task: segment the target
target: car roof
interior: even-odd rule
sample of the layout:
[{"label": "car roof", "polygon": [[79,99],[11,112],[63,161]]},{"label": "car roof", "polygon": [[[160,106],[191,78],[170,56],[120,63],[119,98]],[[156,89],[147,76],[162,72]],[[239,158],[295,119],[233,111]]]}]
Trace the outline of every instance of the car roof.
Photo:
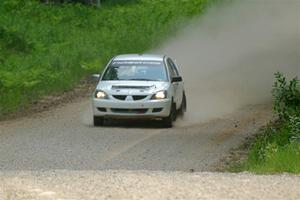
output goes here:
[{"label": "car roof", "polygon": [[119,55],[117,56],[112,60],[116,61],[131,60],[146,61],[144,60],[149,61],[163,61],[165,56],[163,55],[147,54],[123,54],[125,55]]}]

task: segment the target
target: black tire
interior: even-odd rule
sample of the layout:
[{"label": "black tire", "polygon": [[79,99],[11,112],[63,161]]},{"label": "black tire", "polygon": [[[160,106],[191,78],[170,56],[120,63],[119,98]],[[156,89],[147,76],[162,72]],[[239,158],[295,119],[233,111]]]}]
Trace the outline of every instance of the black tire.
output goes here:
[{"label": "black tire", "polygon": [[187,109],[187,104],[185,92],[183,92],[183,97],[181,105],[179,110],[178,111],[179,115],[182,116],[183,116]]},{"label": "black tire", "polygon": [[173,127],[173,121],[176,121],[177,112],[176,109],[176,104],[174,103],[172,103],[171,110],[169,116],[162,119],[163,125],[164,126],[162,127],[169,128]]},{"label": "black tire", "polygon": [[94,116],[93,120],[94,124],[94,126],[103,126],[104,124],[104,118],[102,117]]}]

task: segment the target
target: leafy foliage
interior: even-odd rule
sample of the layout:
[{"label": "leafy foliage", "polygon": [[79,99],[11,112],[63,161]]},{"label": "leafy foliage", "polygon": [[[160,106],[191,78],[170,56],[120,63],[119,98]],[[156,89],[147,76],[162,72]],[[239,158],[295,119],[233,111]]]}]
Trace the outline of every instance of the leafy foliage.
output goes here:
[{"label": "leafy foliage", "polygon": [[292,79],[289,83],[287,83],[286,78],[281,73],[277,72],[275,75],[276,79],[276,81],[274,85],[273,94],[275,100],[274,107],[275,112],[278,116],[280,120],[287,124],[289,131],[291,134],[291,140],[299,140],[300,136],[300,93],[298,83],[299,85],[299,80],[296,78]]},{"label": "leafy foliage", "polygon": [[0,27],[0,50],[2,50],[2,49],[10,52],[11,53],[27,53],[32,47],[32,45],[22,37],[23,36],[16,31],[17,30],[11,29],[5,29],[4,27]]},{"label": "leafy foliage", "polygon": [[289,119],[289,124],[288,124],[291,134],[291,140],[294,141],[300,142],[300,116],[298,115],[294,115],[296,116],[290,116]]},{"label": "leafy foliage", "polygon": [[276,80],[274,84],[273,95],[275,100],[274,107],[275,112],[279,117],[280,119],[285,120],[289,120],[291,116],[296,115],[300,113],[300,92],[297,87],[299,82],[300,81],[296,78],[292,79],[289,83],[287,83],[286,78],[280,73],[278,71],[275,75]]},{"label": "leafy foliage", "polygon": [[81,4],[44,4],[37,0],[0,0],[0,118],[7,113],[24,109],[28,104],[44,95],[68,90],[76,84],[86,75],[101,70],[102,66],[115,54],[132,53],[141,53],[161,43],[171,33],[175,33],[185,19],[200,13],[214,0],[193,0],[189,1],[159,0],[141,0],[130,3],[125,3],[120,0],[104,1],[100,10]]},{"label": "leafy foliage", "polygon": [[263,130],[261,135],[256,140],[252,146],[247,160],[240,168],[240,170],[247,170],[260,173],[265,172],[283,172],[300,173],[300,99],[299,82],[297,78],[295,78],[288,82],[282,73],[277,72],[275,75],[275,79],[274,87],[272,92],[274,97],[274,112],[279,118],[277,122],[271,123]]},{"label": "leafy foliage", "polygon": [[[41,2],[48,3],[80,3],[88,5],[92,5],[98,2],[96,1],[98,0],[40,0]],[[120,4],[125,5],[123,4],[134,3],[138,3],[139,0],[100,0],[101,3],[103,4],[103,3],[107,5],[108,4],[113,5]]]}]

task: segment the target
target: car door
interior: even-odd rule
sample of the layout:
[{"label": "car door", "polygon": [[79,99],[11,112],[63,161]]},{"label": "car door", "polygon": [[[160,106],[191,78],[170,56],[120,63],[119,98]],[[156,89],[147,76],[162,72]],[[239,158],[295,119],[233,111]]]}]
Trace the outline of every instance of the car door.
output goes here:
[{"label": "car door", "polygon": [[[176,82],[172,83],[174,90],[174,100],[176,104],[177,109],[179,109],[180,108],[183,96],[183,85],[182,81],[180,82]],[[174,77],[178,77],[180,76],[177,68],[174,62],[169,58],[168,57],[167,61],[170,73],[171,79]]]}]

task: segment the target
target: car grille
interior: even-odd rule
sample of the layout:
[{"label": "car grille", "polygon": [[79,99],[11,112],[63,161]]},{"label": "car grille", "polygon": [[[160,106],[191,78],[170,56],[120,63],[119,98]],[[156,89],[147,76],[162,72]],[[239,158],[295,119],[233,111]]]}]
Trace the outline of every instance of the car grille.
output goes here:
[{"label": "car grille", "polygon": [[148,96],[146,95],[133,95],[132,98],[136,101],[137,100],[141,100],[146,98]]},{"label": "car grille", "polygon": [[134,114],[143,114],[147,112],[149,110],[147,109],[127,109],[115,108],[111,108],[111,111],[115,113],[119,113]]},{"label": "car grille", "polygon": [[98,107],[97,109],[101,112],[107,112],[107,109],[102,107]]},{"label": "car grille", "polygon": [[113,95],[113,97],[119,100],[125,100],[127,96],[128,95]]},{"label": "car grille", "polygon": [[162,108],[155,108],[151,111],[154,113],[160,112],[164,109]]},{"label": "car grille", "polygon": [[[146,95],[133,95],[132,98],[134,101],[142,100],[146,98],[148,96]],[[114,98],[120,100],[124,101],[125,99],[126,101],[127,95],[113,95]]]}]

